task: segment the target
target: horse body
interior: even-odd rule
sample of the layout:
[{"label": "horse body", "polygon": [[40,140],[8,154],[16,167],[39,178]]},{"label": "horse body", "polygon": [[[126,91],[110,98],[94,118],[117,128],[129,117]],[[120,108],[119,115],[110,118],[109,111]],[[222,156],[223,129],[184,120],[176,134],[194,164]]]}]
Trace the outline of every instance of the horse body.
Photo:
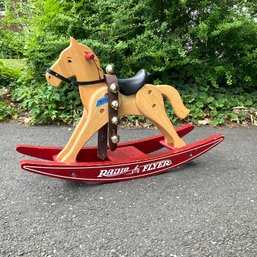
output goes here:
[{"label": "horse body", "polygon": [[[104,98],[107,93],[107,86],[105,82],[100,82],[104,77],[104,73],[100,68],[100,64],[99,60],[92,50],[88,47],[78,43],[75,39],[71,38],[70,46],[65,49],[60,55],[59,59],[52,65],[50,69],[66,78],[75,77],[77,81],[94,81],[94,84],[85,86],[83,85],[79,86],[79,90],[84,109],[81,119],[75,129],[69,141],[62,151],[58,154],[57,159],[62,162],[75,162],[78,153],[87,141],[103,126],[108,122],[108,104],[102,104],[99,106],[95,103]],[[181,147],[186,146],[184,142],[177,134],[166,113],[163,99],[163,95],[168,98],[177,116],[183,118],[187,116],[189,111],[184,105],[177,90],[171,86],[165,85],[154,86],[146,83],[136,94],[127,96],[119,93],[119,116],[132,115],[142,115],[149,119],[161,132],[164,135],[166,143],[175,147]],[[61,79],[47,72],[46,76],[47,82],[53,86],[60,86]],[[85,54],[91,53],[91,59],[85,59]]]}]

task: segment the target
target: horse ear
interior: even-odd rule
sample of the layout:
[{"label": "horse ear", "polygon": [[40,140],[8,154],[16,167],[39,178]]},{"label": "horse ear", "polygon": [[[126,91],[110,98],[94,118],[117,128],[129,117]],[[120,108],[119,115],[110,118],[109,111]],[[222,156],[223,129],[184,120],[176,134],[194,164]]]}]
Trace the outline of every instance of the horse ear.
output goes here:
[{"label": "horse ear", "polygon": [[70,44],[73,45],[78,44],[78,42],[72,37],[70,37]]}]

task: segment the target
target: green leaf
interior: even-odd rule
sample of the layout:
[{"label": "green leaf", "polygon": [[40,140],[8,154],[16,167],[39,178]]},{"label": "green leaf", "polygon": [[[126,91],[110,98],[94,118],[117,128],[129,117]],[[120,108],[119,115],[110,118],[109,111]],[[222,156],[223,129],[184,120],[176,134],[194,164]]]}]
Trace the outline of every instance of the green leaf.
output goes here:
[{"label": "green leaf", "polygon": [[206,103],[211,103],[215,100],[214,97],[210,96],[212,97],[208,97],[206,101],[208,102]]}]

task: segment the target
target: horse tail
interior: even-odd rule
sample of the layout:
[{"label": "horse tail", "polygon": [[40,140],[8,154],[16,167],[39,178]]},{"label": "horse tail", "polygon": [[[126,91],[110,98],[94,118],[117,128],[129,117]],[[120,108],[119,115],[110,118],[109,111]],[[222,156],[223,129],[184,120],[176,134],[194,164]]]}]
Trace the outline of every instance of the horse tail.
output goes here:
[{"label": "horse tail", "polygon": [[163,95],[168,98],[169,102],[170,102],[173,109],[177,117],[182,118],[180,119],[187,117],[188,113],[189,115],[190,110],[185,107],[179,93],[174,87],[167,85],[159,85],[157,86]]}]

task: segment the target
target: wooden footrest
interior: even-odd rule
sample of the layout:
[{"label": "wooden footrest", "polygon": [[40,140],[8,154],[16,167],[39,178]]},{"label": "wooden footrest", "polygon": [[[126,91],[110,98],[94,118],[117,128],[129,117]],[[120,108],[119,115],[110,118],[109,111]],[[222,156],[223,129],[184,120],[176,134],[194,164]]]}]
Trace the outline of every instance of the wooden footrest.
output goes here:
[{"label": "wooden footrest", "polygon": [[174,148],[173,146],[168,144],[163,140],[159,141],[159,143],[165,147],[170,150],[175,150],[175,146]]},{"label": "wooden footrest", "polygon": [[108,150],[107,156],[110,161],[114,161],[129,160],[134,160],[141,159],[145,157],[147,157],[147,155],[136,148],[137,147],[131,146],[127,146],[125,147],[117,148],[116,150],[112,152],[113,151]]}]

